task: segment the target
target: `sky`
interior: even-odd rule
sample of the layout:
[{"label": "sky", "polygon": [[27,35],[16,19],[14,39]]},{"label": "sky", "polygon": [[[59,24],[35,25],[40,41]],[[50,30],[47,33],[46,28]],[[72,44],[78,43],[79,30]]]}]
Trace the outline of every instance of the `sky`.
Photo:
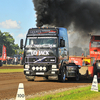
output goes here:
[{"label": "sky", "polygon": [[[1,32],[9,32],[9,34],[11,34],[15,40],[15,44],[18,44],[20,47],[20,39],[24,39],[24,44],[25,42],[25,37],[29,28],[35,28],[36,26],[36,16],[34,8],[34,4],[33,4],[32,0],[0,0],[0,28]],[[69,34],[69,44],[70,48],[71,46],[75,46],[73,44],[73,42],[70,38],[71,37],[73,36],[70,34]],[[76,34],[75,34],[76,36],[78,35]],[[73,34],[74,38],[75,36]]]},{"label": "sky", "polygon": [[9,32],[9,34],[11,34],[15,40],[15,44],[21,45],[20,44],[20,39],[24,39],[24,43],[25,41],[25,37],[29,28],[33,28],[36,27],[36,16],[34,8],[34,4],[33,4],[32,0],[0,0],[1,4],[0,2],[0,28],[1,32]]}]

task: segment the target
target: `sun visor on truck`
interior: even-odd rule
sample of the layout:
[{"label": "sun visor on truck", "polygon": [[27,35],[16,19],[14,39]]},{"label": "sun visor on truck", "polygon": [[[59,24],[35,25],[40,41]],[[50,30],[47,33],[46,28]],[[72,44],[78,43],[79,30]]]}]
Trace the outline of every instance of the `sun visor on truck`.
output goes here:
[{"label": "sun visor on truck", "polygon": [[27,36],[57,36],[58,34],[58,29],[36,29],[32,28],[34,29],[29,29]]},{"label": "sun visor on truck", "polygon": [[100,36],[91,36],[91,41],[100,41]]}]

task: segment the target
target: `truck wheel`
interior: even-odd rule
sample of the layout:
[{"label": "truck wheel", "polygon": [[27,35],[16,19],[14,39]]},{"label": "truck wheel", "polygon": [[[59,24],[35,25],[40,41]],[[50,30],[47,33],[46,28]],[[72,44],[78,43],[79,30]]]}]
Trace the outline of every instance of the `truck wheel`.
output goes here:
[{"label": "truck wheel", "polygon": [[79,70],[76,74],[75,80],[78,81],[79,81],[80,77]]},{"label": "truck wheel", "polygon": [[93,75],[97,75],[97,67],[94,66],[94,68]]},{"label": "truck wheel", "polygon": [[0,60],[0,68],[2,66],[2,62]]},{"label": "truck wheel", "polygon": [[63,82],[65,82],[66,78],[66,73],[65,68],[64,66],[61,70],[61,74],[59,75],[58,76],[58,81]]},{"label": "truck wheel", "polygon": [[28,81],[34,81],[35,77],[36,76],[25,76]]}]

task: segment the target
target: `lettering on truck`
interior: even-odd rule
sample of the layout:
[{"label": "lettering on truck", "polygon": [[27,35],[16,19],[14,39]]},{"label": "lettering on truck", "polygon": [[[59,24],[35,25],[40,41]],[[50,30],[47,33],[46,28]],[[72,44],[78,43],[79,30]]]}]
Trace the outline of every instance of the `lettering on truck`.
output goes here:
[{"label": "lettering on truck", "polygon": [[49,51],[39,51],[33,50],[35,51],[31,51],[31,55],[49,55]]}]

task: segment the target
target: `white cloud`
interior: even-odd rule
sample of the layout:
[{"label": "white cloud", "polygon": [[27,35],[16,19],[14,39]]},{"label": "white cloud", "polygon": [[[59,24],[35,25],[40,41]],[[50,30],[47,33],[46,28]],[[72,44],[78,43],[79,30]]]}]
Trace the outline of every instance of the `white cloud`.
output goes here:
[{"label": "white cloud", "polygon": [[[18,44],[20,47],[20,39],[21,39],[25,40],[26,36],[26,33],[22,34],[24,33],[22,33],[18,34],[15,38],[15,44]],[[25,42],[25,41],[24,40],[24,42]]]},{"label": "white cloud", "polygon": [[12,21],[10,18],[9,20],[7,20],[3,22],[0,23],[0,27],[8,29],[19,28],[20,28],[20,24],[19,26],[20,22],[19,20],[18,24],[16,21]]},{"label": "white cloud", "polygon": [[12,37],[13,35],[14,37],[14,33],[10,33]]},{"label": "white cloud", "polygon": [[20,33],[22,34],[18,34],[17,38],[25,38],[26,34]]}]

